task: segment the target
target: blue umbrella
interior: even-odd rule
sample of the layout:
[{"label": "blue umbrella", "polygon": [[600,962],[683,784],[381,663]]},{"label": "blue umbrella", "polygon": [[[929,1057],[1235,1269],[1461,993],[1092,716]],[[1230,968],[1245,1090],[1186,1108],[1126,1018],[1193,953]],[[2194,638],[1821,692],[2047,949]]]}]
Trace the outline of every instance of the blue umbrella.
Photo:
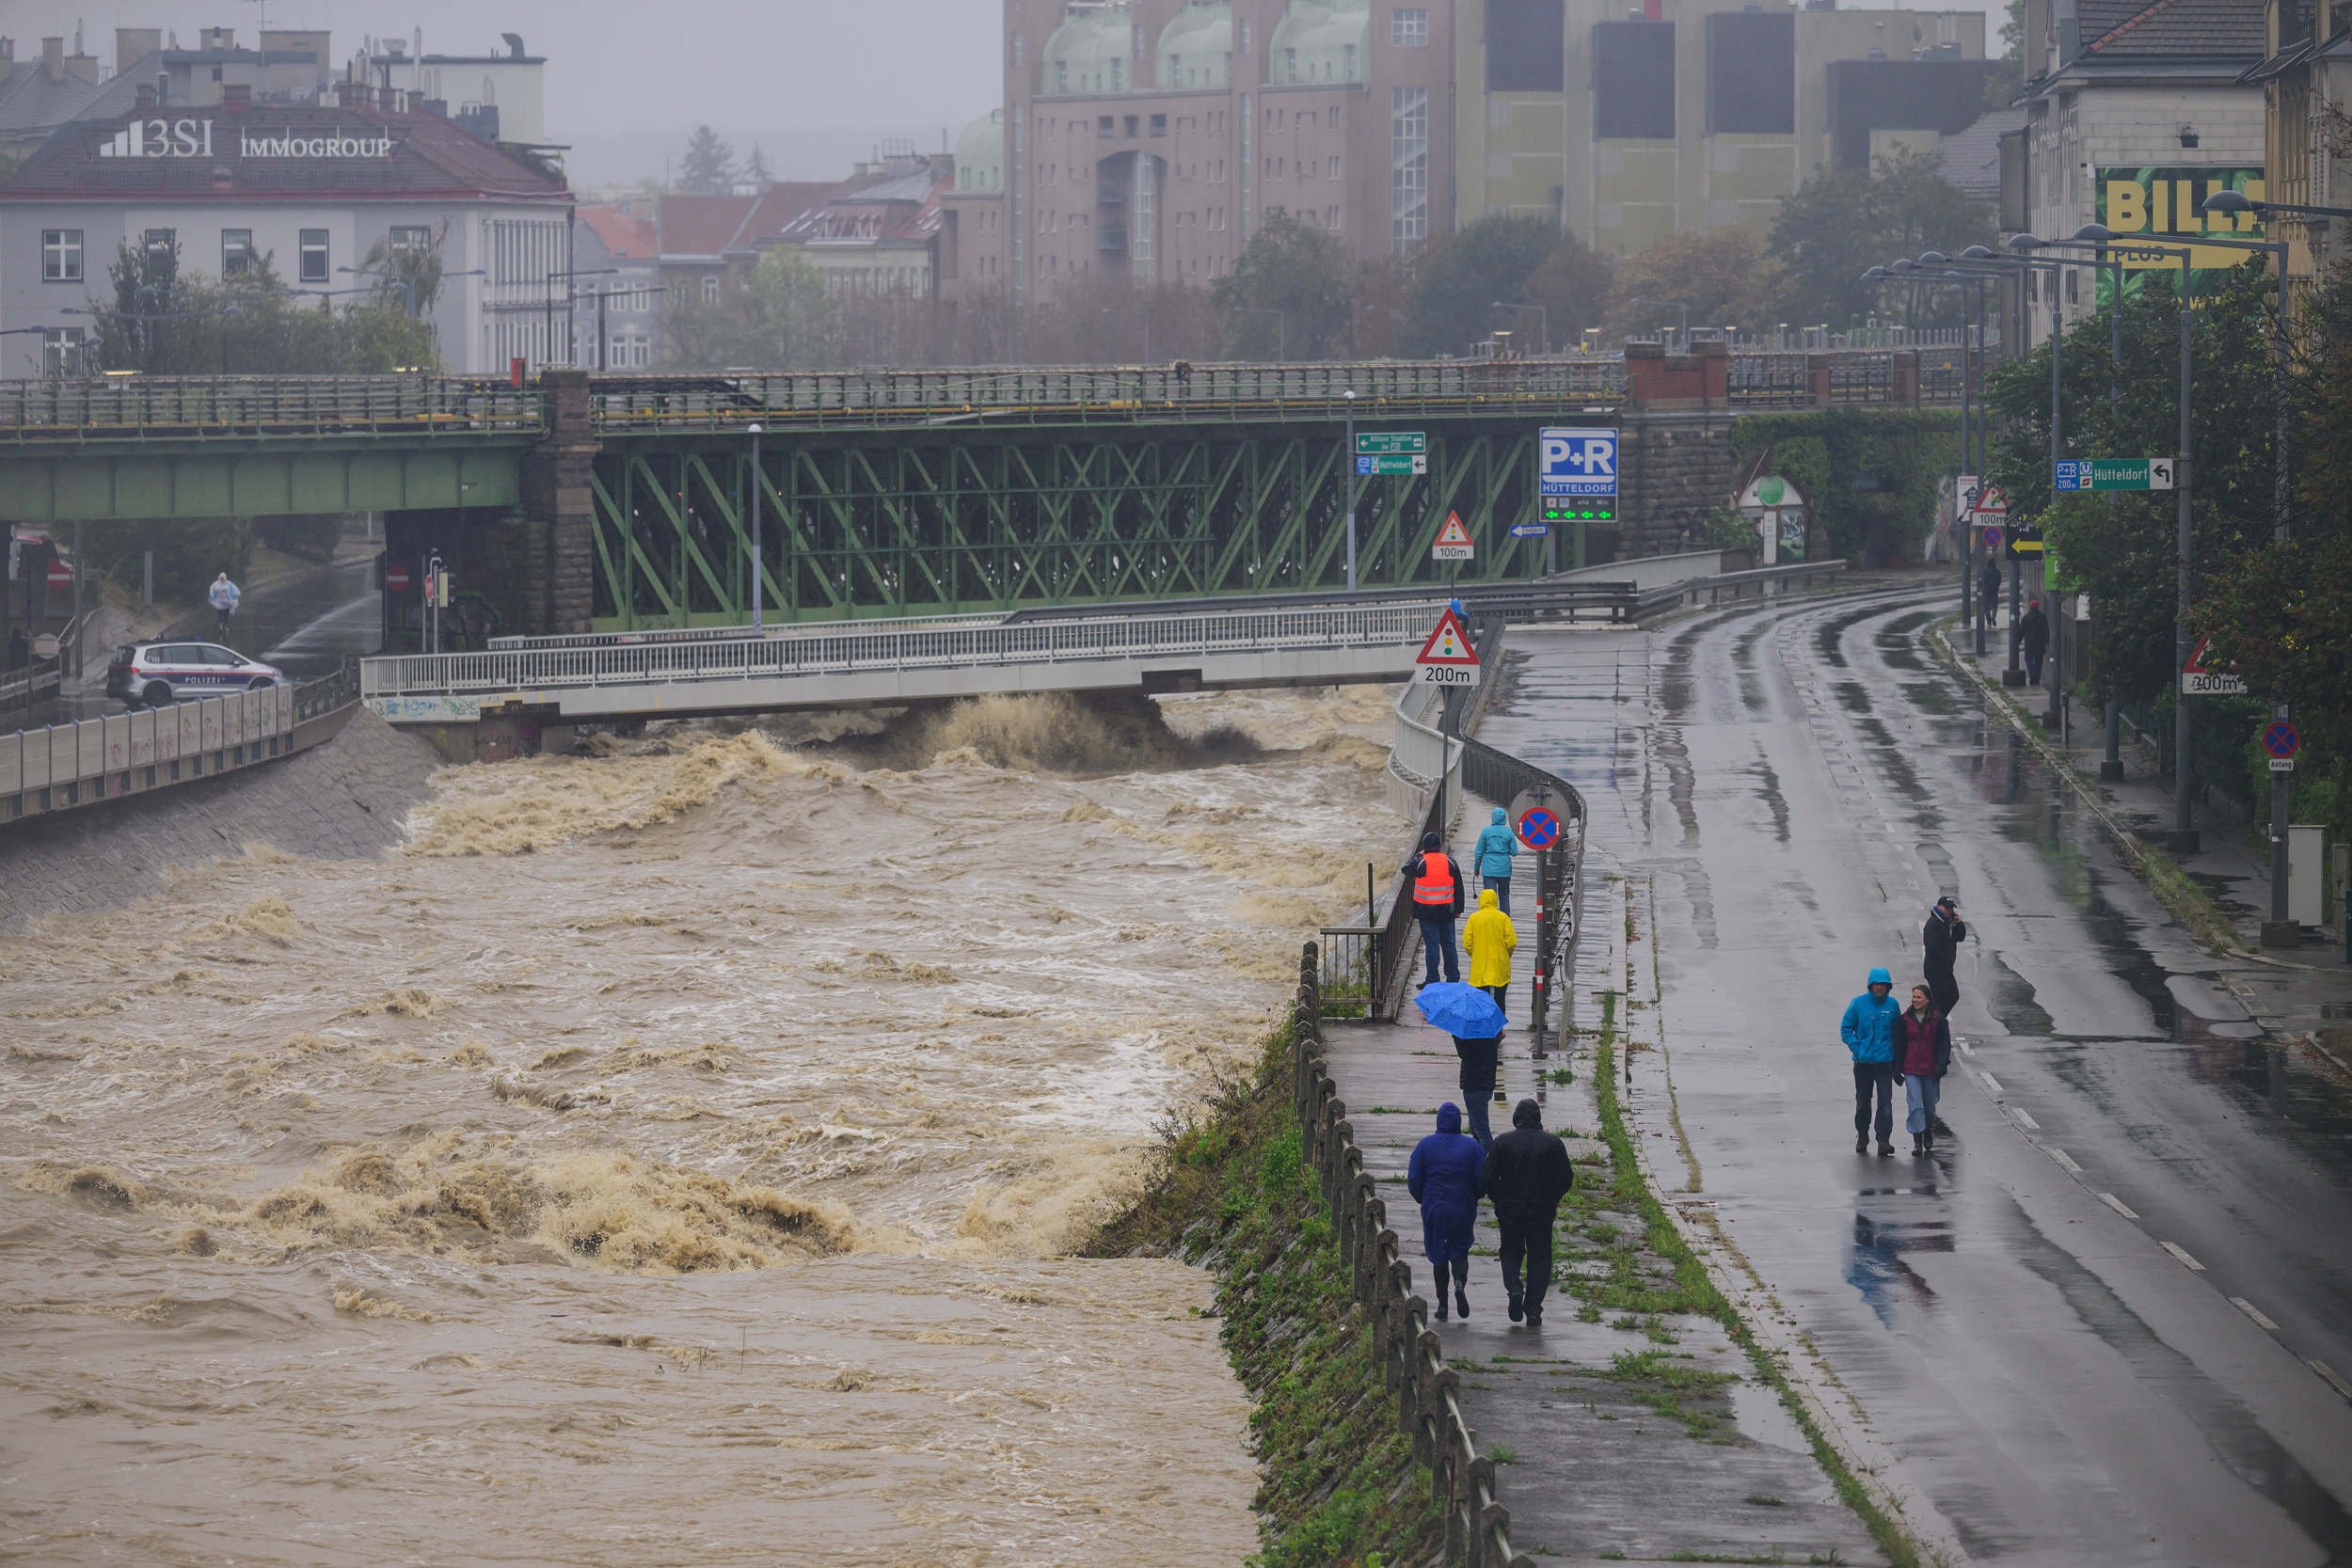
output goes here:
[{"label": "blue umbrella", "polygon": [[1499,1037],[1508,1022],[1504,1011],[1486,992],[1469,984],[1443,981],[1422,989],[1415,1000],[1428,1024],[1464,1039],[1487,1039]]}]

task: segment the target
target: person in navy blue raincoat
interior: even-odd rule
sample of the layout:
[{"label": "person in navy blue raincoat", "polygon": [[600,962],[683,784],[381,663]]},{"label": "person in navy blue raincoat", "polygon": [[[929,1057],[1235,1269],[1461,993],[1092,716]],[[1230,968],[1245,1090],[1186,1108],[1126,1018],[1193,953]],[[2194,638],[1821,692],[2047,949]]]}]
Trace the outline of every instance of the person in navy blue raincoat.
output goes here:
[{"label": "person in navy blue raincoat", "polygon": [[1451,1274],[1454,1305],[1466,1319],[1469,1311],[1466,1288],[1486,1155],[1477,1139],[1461,1132],[1461,1111],[1450,1101],[1438,1107],[1435,1132],[1419,1141],[1410,1158],[1407,1176],[1408,1193],[1422,1206],[1425,1249],[1435,1278],[1436,1314],[1440,1322],[1448,1317],[1447,1280]]}]

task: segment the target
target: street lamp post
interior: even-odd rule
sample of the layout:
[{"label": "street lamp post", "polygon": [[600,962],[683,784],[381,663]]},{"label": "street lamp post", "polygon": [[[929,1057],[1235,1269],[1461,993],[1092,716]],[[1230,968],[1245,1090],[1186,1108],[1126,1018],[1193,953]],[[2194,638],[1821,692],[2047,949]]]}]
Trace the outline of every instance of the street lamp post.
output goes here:
[{"label": "street lamp post", "polygon": [[[544,346],[549,352],[543,358],[543,365],[552,357],[554,305],[553,283],[558,278],[570,278],[581,277],[617,275],[621,270],[617,266],[590,269],[571,269],[548,272],[546,285],[546,320],[544,331]],[[573,354],[573,320],[567,291],[566,331],[566,359]]]},{"label": "street lamp post", "polygon": [[755,634],[761,630],[763,593],[762,579],[763,559],[761,530],[761,499],[762,478],[759,454],[762,425],[755,420],[747,427],[751,439],[751,574],[752,626]]},{"label": "street lamp post", "polygon": [[1492,302],[1493,308],[1521,311],[1534,310],[1539,315],[1539,353],[1549,355],[1548,314],[1547,308],[1520,303],[1497,300]]}]

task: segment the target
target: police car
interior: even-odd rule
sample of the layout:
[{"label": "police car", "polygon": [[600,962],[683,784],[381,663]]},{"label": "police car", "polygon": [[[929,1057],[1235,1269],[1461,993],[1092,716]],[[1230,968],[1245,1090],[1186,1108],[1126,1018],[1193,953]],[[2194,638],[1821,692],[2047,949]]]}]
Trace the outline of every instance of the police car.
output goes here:
[{"label": "police car", "polygon": [[276,685],[286,679],[278,668],[254,660],[218,644],[183,641],[121,645],[116,649],[108,666],[105,694],[131,706],[155,706]]}]

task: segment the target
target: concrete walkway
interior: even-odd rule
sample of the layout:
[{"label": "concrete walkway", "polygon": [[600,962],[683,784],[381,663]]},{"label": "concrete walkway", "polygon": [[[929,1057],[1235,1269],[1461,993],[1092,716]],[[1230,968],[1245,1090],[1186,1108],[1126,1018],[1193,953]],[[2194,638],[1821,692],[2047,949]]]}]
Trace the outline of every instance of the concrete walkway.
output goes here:
[{"label": "concrete walkway", "polygon": [[[1461,1377],[1463,1408],[1481,1449],[1495,1454],[1515,1547],[1548,1562],[1676,1559],[1883,1563],[1864,1524],[1839,1501],[1796,1424],[1716,1320],[1697,1313],[1634,1313],[1581,1302],[1628,1270],[1671,1292],[1674,1264],[1650,1251],[1631,1196],[1600,1140],[1590,1037],[1571,1036],[1567,1049],[1535,1059],[1524,1029],[1527,969],[1518,965],[1491,1119],[1497,1133],[1509,1128],[1512,1104],[1533,1096],[1544,1106],[1545,1125],[1567,1137],[1579,1181],[1555,1227],[1555,1284],[1540,1332],[1508,1321],[1496,1255],[1500,1239],[1489,1209],[1482,1205],[1470,1285],[1470,1316],[1436,1325]],[[1435,1290],[1405,1177],[1414,1144],[1433,1130],[1437,1106],[1464,1101],[1452,1037],[1423,1023],[1409,1003],[1397,1024],[1327,1026],[1328,1059],[1369,1170],[1375,1175],[1423,1296]],[[1572,995],[1590,1000],[1612,962],[1608,932],[1624,925],[1620,882],[1596,875],[1588,863],[1587,929]],[[1452,848],[1464,866],[1493,803],[1470,798]],[[1518,898],[1523,956],[1534,944],[1532,897]],[[1515,887],[1533,889],[1533,857],[1515,868]]]}]

